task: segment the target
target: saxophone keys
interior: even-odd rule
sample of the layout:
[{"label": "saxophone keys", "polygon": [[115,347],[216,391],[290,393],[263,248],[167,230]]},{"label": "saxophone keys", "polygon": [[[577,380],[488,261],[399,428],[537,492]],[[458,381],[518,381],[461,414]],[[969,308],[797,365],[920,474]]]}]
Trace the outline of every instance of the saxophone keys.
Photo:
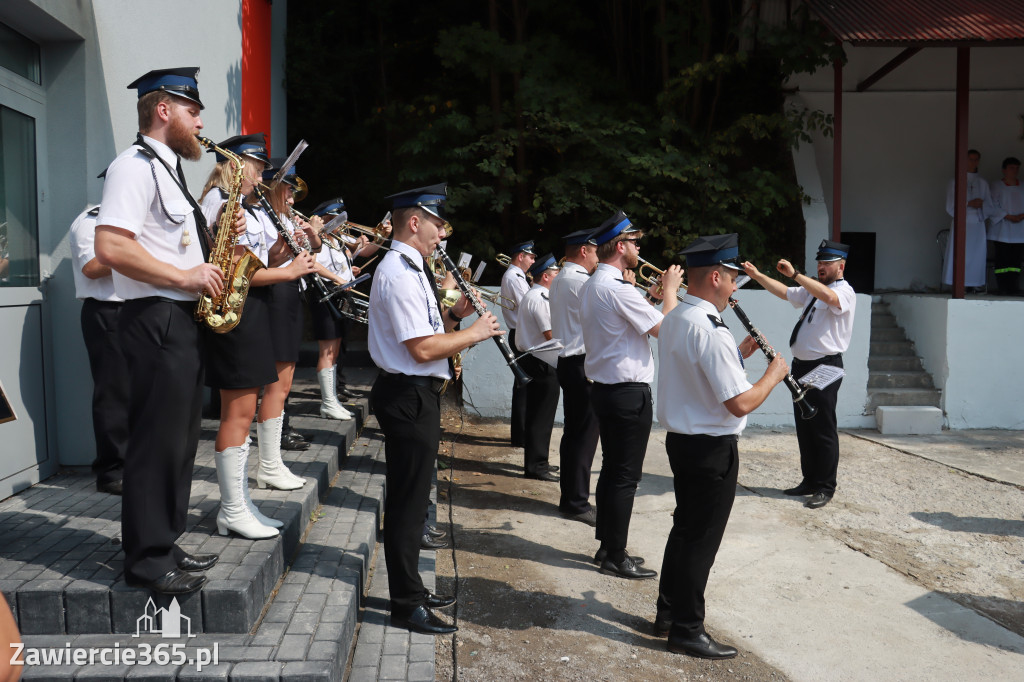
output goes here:
[{"label": "saxophone keys", "polygon": [[[234,307],[238,305],[242,301],[242,297],[238,292],[233,292],[227,295],[227,302],[229,306]],[[235,313],[228,313],[228,315],[232,315]]]},{"label": "saxophone keys", "polygon": [[237,323],[238,319],[238,314],[233,311],[229,311],[224,315],[223,319],[226,324],[233,324]]},{"label": "saxophone keys", "polygon": [[224,318],[218,314],[212,314],[207,317],[207,324],[212,328],[218,328],[224,324]]}]

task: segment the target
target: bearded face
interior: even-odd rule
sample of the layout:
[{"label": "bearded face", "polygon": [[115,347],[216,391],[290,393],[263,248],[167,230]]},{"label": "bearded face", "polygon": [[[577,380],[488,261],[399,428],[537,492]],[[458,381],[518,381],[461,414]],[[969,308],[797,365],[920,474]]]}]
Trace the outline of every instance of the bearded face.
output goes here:
[{"label": "bearded face", "polygon": [[167,137],[167,144],[169,148],[180,156],[190,161],[198,161],[202,155],[202,147],[196,137],[197,128],[191,124],[192,116],[185,107],[175,105],[173,109],[174,113],[170,119]]}]

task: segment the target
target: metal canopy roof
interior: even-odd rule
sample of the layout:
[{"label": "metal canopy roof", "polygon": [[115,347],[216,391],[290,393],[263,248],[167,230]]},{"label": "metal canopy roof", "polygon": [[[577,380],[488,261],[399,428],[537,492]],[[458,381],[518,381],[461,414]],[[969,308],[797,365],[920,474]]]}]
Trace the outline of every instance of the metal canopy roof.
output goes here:
[{"label": "metal canopy roof", "polygon": [[1024,4],[1018,0],[805,0],[814,14],[842,41],[861,46],[967,46],[1024,44]]}]

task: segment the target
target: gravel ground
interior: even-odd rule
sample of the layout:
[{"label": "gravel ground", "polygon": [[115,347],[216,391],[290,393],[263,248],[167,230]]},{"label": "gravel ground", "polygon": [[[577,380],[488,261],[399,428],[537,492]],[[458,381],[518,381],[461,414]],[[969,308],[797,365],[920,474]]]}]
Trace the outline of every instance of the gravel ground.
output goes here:
[{"label": "gravel ground", "polygon": [[[651,630],[658,581],[631,582],[599,574],[589,561],[596,546],[591,527],[562,519],[557,513],[558,485],[521,478],[522,451],[508,446],[508,425],[499,421],[465,419],[451,409],[445,414],[446,439],[441,457],[455,466],[440,473],[438,519],[446,528],[450,513],[456,550],[437,552],[438,591],[458,592],[458,634],[437,640],[437,679],[458,680],[785,680],[785,675],[746,649],[737,633],[714,631],[709,611],[709,632],[741,649],[739,658],[714,663],[669,653]],[[799,468],[793,431],[748,429],[741,440],[740,493],[778,499],[784,524],[817,536],[828,536],[1024,636],[1024,491],[847,434],[842,434],[839,489],[833,502],[820,512],[810,512],[779,492],[799,482]],[[653,509],[638,498],[638,509],[664,520],[671,508]],[[658,475],[645,474],[644,487],[667,485]],[[633,537],[653,525],[639,520],[634,510]],[[645,546],[665,540],[645,537]]]}]

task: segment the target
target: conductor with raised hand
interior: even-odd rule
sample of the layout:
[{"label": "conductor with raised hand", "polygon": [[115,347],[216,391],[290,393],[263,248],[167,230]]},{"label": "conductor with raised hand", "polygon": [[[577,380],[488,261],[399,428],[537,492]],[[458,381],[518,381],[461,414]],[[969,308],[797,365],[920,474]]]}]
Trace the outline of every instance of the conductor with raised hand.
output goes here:
[{"label": "conductor with raised hand", "polygon": [[[796,286],[789,287],[761,272],[749,261],[742,264],[744,271],[768,291],[803,311],[794,328],[789,341],[793,355],[792,372],[798,380],[819,365],[843,366],[842,354],[849,346],[852,337],[856,300],[856,294],[844,277],[849,245],[823,239],[817,251],[817,279],[800,272],[786,259],[779,260],[776,267],[779,273],[793,280]],[[783,491],[788,496],[811,496],[805,503],[806,508],[817,509],[828,504],[836,491],[839,450],[836,410],[838,391],[843,380],[839,379],[820,390],[808,391],[805,400],[818,411],[811,419],[801,419],[798,405],[794,406],[796,432],[799,443],[802,479],[798,486]]]}]

